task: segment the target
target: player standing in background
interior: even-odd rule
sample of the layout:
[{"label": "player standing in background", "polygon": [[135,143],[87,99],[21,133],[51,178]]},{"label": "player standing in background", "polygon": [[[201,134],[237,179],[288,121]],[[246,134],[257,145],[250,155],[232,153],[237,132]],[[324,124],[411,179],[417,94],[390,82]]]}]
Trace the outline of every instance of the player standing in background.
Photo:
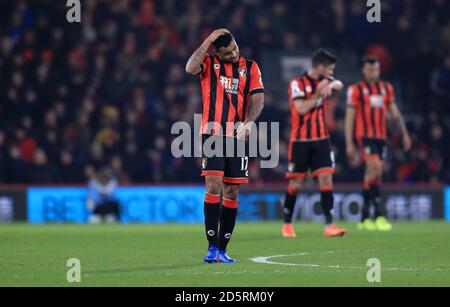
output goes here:
[{"label": "player standing in background", "polygon": [[[203,111],[201,131],[203,144],[221,138],[225,145],[224,152],[228,141],[234,142],[234,148],[243,143],[250,132],[251,126],[262,112],[264,105],[264,89],[260,70],[257,63],[240,56],[239,48],[232,34],[227,29],[220,29],[213,32],[193,54],[186,65],[186,72],[191,75],[200,75],[202,90]],[[241,155],[235,152],[232,158],[225,155],[221,156],[207,157],[203,152],[202,167],[202,176],[205,177],[206,191],[204,206],[206,235],[209,243],[208,255],[203,259],[209,263],[217,262],[232,263],[236,262],[225,253],[234,229],[238,207],[238,197],[240,184],[248,184],[248,153]],[[207,54],[212,44],[216,54]],[[221,192],[223,195],[222,208],[220,204]],[[239,122],[237,132],[233,127]]]},{"label": "player standing in background", "polygon": [[325,98],[329,97],[335,90],[343,90],[343,83],[333,78],[336,64],[335,56],[326,51],[321,49],[314,54],[312,60],[313,68],[302,76],[293,78],[290,84],[289,96],[292,119],[292,127],[290,140],[288,172],[286,176],[289,180],[284,206],[284,223],[281,234],[285,237],[296,237],[293,225],[293,214],[297,196],[305,179],[309,174],[318,179],[321,195],[321,204],[325,217],[326,227],[322,235],[329,237],[344,236],[347,230],[338,228],[333,222],[332,212],[334,203],[332,176],[334,172],[334,154],[331,148],[328,129],[325,118]]},{"label": "player standing in background", "polygon": [[[390,83],[380,80],[381,69],[379,59],[368,56],[362,60],[362,73],[364,80],[349,87],[345,127],[347,155],[352,160],[356,154],[354,142],[355,135],[360,149],[360,153],[365,162],[366,169],[364,179],[362,219],[358,225],[358,229],[388,231],[392,229],[392,225],[387,221],[385,209],[381,203],[380,185],[382,184],[383,166],[387,153],[386,139],[387,135],[387,126],[386,122],[387,112],[391,114],[392,118],[400,129],[403,136],[402,140],[405,151],[409,151],[411,147],[411,140],[402,116],[395,102],[395,95],[393,87]],[[370,208],[373,204],[375,208],[375,224],[370,217]],[[356,133],[354,133],[355,121],[356,119]]]}]

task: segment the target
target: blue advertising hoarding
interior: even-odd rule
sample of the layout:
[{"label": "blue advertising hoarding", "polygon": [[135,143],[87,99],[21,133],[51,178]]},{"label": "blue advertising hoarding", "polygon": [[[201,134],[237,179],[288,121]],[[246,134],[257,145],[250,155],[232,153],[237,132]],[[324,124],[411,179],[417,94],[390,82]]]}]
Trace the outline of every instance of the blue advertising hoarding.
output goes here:
[{"label": "blue advertising hoarding", "polygon": [[[204,187],[199,186],[177,187],[120,187],[117,193],[121,206],[121,222],[126,223],[202,223],[204,219],[203,213]],[[87,189],[83,188],[62,188],[51,187],[47,188],[31,188],[27,190],[27,211],[28,221],[35,224],[48,223],[85,223],[89,220],[91,213],[86,205]],[[450,186],[443,194],[443,189],[421,189],[407,190],[392,189],[384,191],[382,200],[386,207],[389,219],[396,220],[410,220],[423,221],[444,218],[450,222]],[[285,192],[281,189],[264,190],[258,189],[243,189],[239,197],[239,220],[244,221],[256,222],[264,220],[276,220],[282,218],[282,206]],[[354,222],[359,220],[363,200],[358,190],[354,189],[336,189],[335,194],[334,215],[336,219]],[[295,219],[319,222],[323,220],[320,203],[320,194],[316,191],[303,191],[298,199],[294,215]]]},{"label": "blue advertising hoarding", "polygon": [[[164,223],[173,222],[194,223],[203,222],[203,206],[198,204],[203,204],[204,198],[204,188],[200,187],[154,187],[148,188],[124,187],[118,189],[117,194],[121,204],[121,221],[124,223]],[[28,222],[37,224],[49,222],[60,223],[65,222],[80,223],[84,223],[89,220],[90,212],[86,205],[87,189],[83,188],[30,188],[27,193],[28,213]]]}]

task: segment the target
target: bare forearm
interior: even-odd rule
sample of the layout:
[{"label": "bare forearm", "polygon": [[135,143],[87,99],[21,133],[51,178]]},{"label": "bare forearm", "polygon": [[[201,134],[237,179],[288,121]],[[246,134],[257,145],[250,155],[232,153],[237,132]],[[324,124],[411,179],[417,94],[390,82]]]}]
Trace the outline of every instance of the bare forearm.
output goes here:
[{"label": "bare forearm", "polygon": [[398,104],[393,103],[391,105],[390,103],[389,110],[391,114],[392,118],[392,119],[397,127],[399,128],[403,136],[409,136],[409,135],[405,122],[401,113],[397,105]]},{"label": "bare forearm", "polygon": [[258,118],[262,112],[264,108],[264,95],[263,93],[259,93],[252,96],[252,104],[250,108],[248,117],[247,118],[246,122],[255,122]]},{"label": "bare forearm", "polygon": [[346,113],[345,122],[345,137],[347,146],[352,145],[353,145],[354,126],[355,120],[355,110],[350,108],[348,108]]},{"label": "bare forearm", "polygon": [[397,114],[394,118],[393,116],[393,120],[398,128],[399,128],[403,136],[408,135],[409,135],[405,122],[402,115],[401,114]]},{"label": "bare forearm", "polygon": [[317,93],[313,95],[312,94],[311,98],[304,100],[299,101],[297,102],[296,100],[296,108],[299,114],[302,115],[306,114],[307,113],[315,107],[317,102],[320,98],[319,94]]},{"label": "bare forearm", "polygon": [[188,61],[186,65],[186,71],[187,73],[192,75],[196,75],[201,72],[201,66],[208,51],[212,43],[209,39],[206,39],[203,43],[192,55]]},{"label": "bare forearm", "polygon": [[403,144],[405,151],[409,151],[411,149],[412,143],[411,139],[409,134],[404,120],[402,115],[397,106],[394,102],[389,105],[389,110],[392,116],[392,119],[400,130],[401,130]]}]

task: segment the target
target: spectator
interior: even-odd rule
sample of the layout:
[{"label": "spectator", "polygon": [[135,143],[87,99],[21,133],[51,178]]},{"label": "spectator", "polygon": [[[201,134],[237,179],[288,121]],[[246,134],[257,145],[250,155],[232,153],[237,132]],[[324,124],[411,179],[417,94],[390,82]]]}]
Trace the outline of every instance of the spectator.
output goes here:
[{"label": "spectator", "polygon": [[117,191],[118,183],[112,171],[107,168],[103,168],[89,183],[89,192],[87,200],[88,208],[92,211],[91,222],[94,223],[98,223],[104,221],[108,223],[116,222],[120,220],[120,205],[117,196]]}]

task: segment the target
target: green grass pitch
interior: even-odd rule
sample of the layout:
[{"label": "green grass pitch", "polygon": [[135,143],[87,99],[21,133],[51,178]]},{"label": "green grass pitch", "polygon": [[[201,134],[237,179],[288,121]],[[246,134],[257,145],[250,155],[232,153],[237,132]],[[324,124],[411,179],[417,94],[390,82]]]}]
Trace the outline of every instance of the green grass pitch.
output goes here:
[{"label": "green grass pitch", "polygon": [[[101,225],[95,226],[73,225],[50,225],[38,226],[18,224],[0,226],[0,286],[215,286],[416,286],[450,286],[450,225],[442,222],[420,223],[396,223],[391,233],[371,233],[357,231],[354,224],[343,224],[350,232],[345,238],[321,238],[322,224],[296,223],[298,237],[294,239],[283,239],[280,235],[280,223],[259,223],[238,223],[228,253],[238,260],[238,264],[206,264],[201,261],[206,251],[202,225]],[[66,279],[67,269],[66,263],[69,258],[78,258],[81,262],[81,284],[69,284]],[[367,282],[368,258],[378,258],[381,263],[381,283],[371,284]],[[255,258],[272,264],[253,262],[251,258]],[[281,255],[285,256],[270,258],[261,258]]]}]

